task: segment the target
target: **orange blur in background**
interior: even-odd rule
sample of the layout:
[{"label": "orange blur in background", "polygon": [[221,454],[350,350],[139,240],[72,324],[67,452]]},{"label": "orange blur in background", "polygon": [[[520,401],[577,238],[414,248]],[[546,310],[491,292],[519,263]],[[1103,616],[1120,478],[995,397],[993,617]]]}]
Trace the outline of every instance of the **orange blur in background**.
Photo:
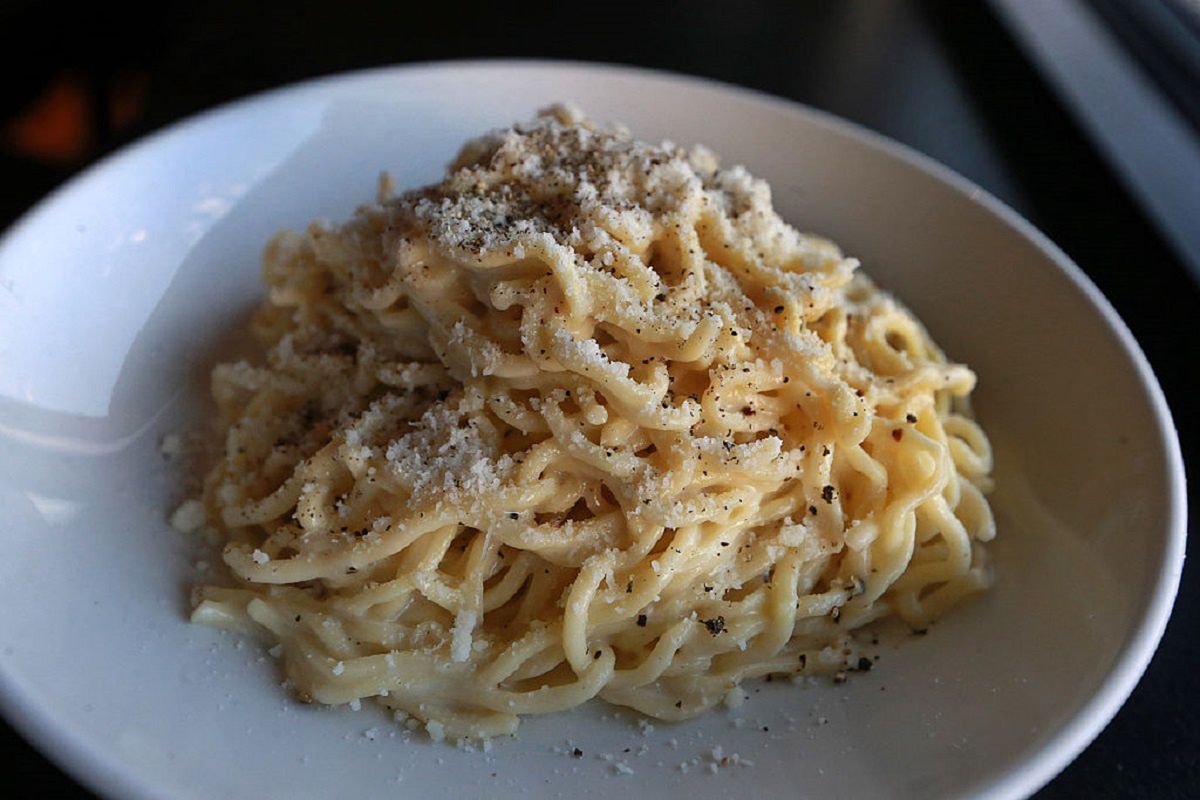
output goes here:
[{"label": "orange blur in background", "polygon": [[0,141],[7,154],[58,166],[66,166],[83,162],[93,156],[102,138],[100,128],[104,127],[107,134],[119,134],[134,127],[143,118],[148,80],[144,73],[134,71],[118,74],[96,92],[85,77],[75,71],[65,71],[57,75],[17,116],[4,121]]}]

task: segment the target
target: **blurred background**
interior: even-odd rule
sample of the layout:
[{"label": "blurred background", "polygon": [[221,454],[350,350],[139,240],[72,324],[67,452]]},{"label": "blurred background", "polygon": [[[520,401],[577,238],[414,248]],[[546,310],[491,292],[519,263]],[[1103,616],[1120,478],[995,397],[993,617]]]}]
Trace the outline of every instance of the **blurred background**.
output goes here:
[{"label": "blurred background", "polygon": [[[0,88],[0,227],[6,227],[45,194],[98,159],[148,132],[219,103],[299,79],[364,67],[434,59],[516,57],[618,62],[702,75],[784,96],[856,121],[929,155],[981,185],[1026,216],[1074,259],[1115,306],[1142,345],[1167,393],[1193,474],[1198,453],[1193,389],[1198,362],[1194,331],[1200,312],[1200,0],[882,0],[493,4],[483,8],[436,2],[212,2],[72,5],[0,0],[0,61],[8,78]],[[1188,568],[1165,640],[1137,690],[1107,730],[1038,798],[1200,798],[1200,591],[1194,566]],[[49,797],[89,797],[0,721],[0,750],[11,777]]]}]

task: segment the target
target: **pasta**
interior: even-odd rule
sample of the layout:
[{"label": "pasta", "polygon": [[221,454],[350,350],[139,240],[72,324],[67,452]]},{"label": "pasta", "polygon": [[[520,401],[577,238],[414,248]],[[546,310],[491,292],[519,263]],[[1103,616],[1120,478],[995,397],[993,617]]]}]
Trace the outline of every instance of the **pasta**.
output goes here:
[{"label": "pasta", "polygon": [[641,144],[620,128],[600,129],[569,107],[553,107],[530,122],[467,143],[441,183],[364,205],[346,224],[279,233],[265,250],[263,272],[270,296],[253,324],[268,350],[265,364],[220,364],[211,379],[225,446],[204,484],[204,515],[222,539],[232,581],[196,590],[193,620],[258,634],[273,644],[293,691],[304,701],[355,705],[366,698],[422,721],[434,739],[510,734],[522,715],[562,711],[596,697],[667,721],[689,718],[737,697],[739,683],[763,675],[836,672],[860,663],[853,631],[890,615],[918,629],[990,581],[983,545],[996,531],[987,500],[991,450],[967,403],[976,378],[966,366],[950,363],[913,315],[871,283],[834,244],[786,226],[772,208],[769,188],[740,168],[723,169],[707,150]]}]

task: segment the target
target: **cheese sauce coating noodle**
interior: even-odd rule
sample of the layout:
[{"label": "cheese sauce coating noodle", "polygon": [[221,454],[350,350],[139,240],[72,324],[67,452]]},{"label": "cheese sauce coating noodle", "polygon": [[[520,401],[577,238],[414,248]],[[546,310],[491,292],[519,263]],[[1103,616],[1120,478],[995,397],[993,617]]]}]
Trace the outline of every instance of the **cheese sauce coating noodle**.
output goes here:
[{"label": "cheese sauce coating noodle", "polygon": [[568,107],[554,107],[527,123],[468,142],[442,182],[362,207],[348,223],[277,234],[265,251],[263,273],[270,294],[253,327],[269,349],[265,364],[223,363],[212,374],[225,451],[206,479],[203,503],[235,581],[196,590],[194,620],[263,635],[275,646],[290,686],[302,699],[337,705],[368,698],[424,721],[433,737],[486,737],[514,731],[521,715],[562,711],[596,697],[669,721],[695,716],[730,696],[740,682],[766,674],[835,671],[857,663],[851,632],[888,615],[919,628],[989,581],[983,548],[996,531],[987,500],[991,447],[967,407],[976,376],[948,360],[911,313],[872,284],[834,244],[788,227],[772,209],[769,187],[740,168],[722,169],[709,151],[639,143],[622,129],[600,129]]}]

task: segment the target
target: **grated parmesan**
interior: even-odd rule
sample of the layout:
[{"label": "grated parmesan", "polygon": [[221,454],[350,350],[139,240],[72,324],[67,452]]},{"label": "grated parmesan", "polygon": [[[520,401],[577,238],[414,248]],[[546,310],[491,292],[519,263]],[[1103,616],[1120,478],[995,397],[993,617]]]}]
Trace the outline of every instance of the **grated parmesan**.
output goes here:
[{"label": "grated parmesan", "polygon": [[188,499],[183,502],[171,516],[170,523],[173,528],[181,533],[192,534],[199,530],[206,524],[206,514],[204,506],[198,499]]}]

